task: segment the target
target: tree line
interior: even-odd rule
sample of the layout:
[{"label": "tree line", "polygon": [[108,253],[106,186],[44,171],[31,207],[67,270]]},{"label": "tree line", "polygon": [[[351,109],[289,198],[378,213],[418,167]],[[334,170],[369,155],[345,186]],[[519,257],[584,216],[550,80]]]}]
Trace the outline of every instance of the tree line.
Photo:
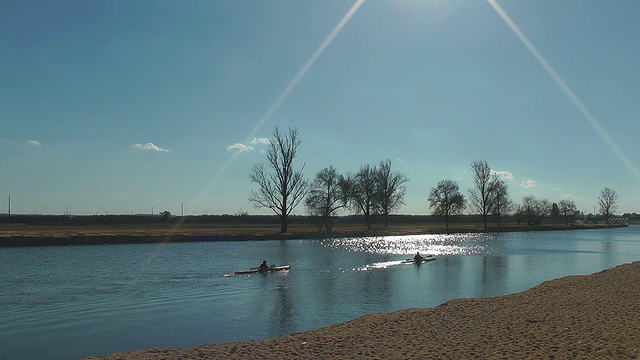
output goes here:
[{"label": "tree line", "polygon": [[[311,182],[303,177],[304,164],[296,170],[293,163],[301,142],[297,128],[289,128],[285,134],[276,127],[266,153],[267,166],[262,163],[254,164],[249,175],[251,180],[258,188],[252,191],[249,200],[258,208],[268,208],[280,218],[281,232],[287,232],[288,217],[299,204],[303,202],[311,215],[318,218],[320,230],[331,231],[338,211],[346,208],[364,216],[367,228],[371,229],[371,215],[382,215],[388,227],[388,216],[403,205],[406,192],[405,184],[410,179],[402,173],[392,171],[390,159],[384,160],[376,165],[365,164],[356,172],[342,175],[331,165],[320,170]],[[547,215],[557,218],[564,214],[565,222],[578,211],[573,200],[563,200],[558,203],[552,203],[546,199],[538,200],[532,195],[524,197],[519,205],[510,200],[508,185],[489,165],[485,160],[472,161],[473,186],[468,192],[468,198],[461,193],[457,183],[449,179],[440,180],[429,192],[428,203],[433,215],[443,216],[447,230],[452,216],[462,214],[466,208],[482,216],[484,229],[488,229],[488,221],[491,216],[499,228],[502,215],[513,213],[519,225],[525,219],[529,225],[539,225]],[[604,188],[598,198],[601,213],[608,222],[617,207],[617,196],[614,190]]]}]

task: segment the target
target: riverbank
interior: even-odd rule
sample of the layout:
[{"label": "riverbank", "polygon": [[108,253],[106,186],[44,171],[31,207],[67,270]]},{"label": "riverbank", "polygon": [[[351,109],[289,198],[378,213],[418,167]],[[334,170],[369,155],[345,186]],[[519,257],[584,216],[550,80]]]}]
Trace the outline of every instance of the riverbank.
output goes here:
[{"label": "riverbank", "polygon": [[455,359],[478,358],[488,359],[501,358],[535,358],[572,359],[576,358],[639,359],[640,352],[640,261],[586,276],[571,276],[546,282],[524,292],[492,298],[452,300],[433,308],[407,310],[369,315],[348,322],[278,338],[254,341],[206,345],[180,349],[154,348],[89,358],[94,360],[163,359],[201,358],[206,359],[359,359],[428,358]]},{"label": "riverbank", "polygon": [[[290,225],[288,233],[280,234],[278,225],[236,224],[188,225],[128,225],[74,226],[41,226],[13,224],[8,226],[0,226],[0,247],[91,245],[149,243],[216,241],[233,241],[330,238],[392,236],[455,233],[481,233],[485,230],[476,224],[458,224],[447,230],[443,225],[422,224],[379,226],[367,230],[360,226],[349,225],[335,226],[332,232],[319,232],[314,225]],[[627,225],[585,224],[545,224],[538,226],[532,226],[512,224],[506,224],[499,227],[491,226],[486,232],[544,231],[599,229],[624,226]]]}]

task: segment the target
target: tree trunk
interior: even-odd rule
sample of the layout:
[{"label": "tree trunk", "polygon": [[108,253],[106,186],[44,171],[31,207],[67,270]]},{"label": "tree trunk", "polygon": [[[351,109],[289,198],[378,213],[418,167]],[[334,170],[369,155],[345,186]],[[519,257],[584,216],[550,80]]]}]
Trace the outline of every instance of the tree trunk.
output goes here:
[{"label": "tree trunk", "polygon": [[281,228],[280,233],[286,233],[288,229],[287,218],[288,217],[285,216],[281,217]]}]

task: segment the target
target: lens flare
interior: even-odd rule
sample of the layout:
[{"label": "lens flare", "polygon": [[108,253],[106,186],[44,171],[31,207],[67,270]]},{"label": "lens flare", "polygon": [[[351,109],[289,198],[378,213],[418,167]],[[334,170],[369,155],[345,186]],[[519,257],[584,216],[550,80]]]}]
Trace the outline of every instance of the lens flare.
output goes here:
[{"label": "lens flare", "polygon": [[[264,125],[279,108],[323,53],[366,0],[357,0],[348,11],[327,37],[321,44],[280,94],[272,105],[268,109],[249,133],[246,138],[246,142],[254,138]],[[227,160],[211,180],[195,201],[196,204],[202,203],[203,199],[215,185],[218,181],[226,172],[237,157],[237,153],[233,153]]]},{"label": "lens flare", "polygon": [[599,122],[564,80],[546,60],[533,44],[500,6],[495,0],[486,0],[497,13],[547,72],[587,121],[616,155],[627,167],[636,178],[640,181],[640,171],[611,137],[604,129]]}]

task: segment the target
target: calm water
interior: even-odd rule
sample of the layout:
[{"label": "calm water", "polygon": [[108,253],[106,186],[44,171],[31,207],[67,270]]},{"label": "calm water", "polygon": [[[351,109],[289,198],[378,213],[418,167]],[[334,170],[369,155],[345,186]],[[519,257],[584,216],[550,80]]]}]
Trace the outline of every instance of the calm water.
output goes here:
[{"label": "calm water", "polygon": [[[151,347],[188,347],[202,344],[276,337],[349,320],[367,314],[416,307],[432,307],[453,298],[494,296],[521,291],[547,280],[572,274],[589,274],[624,263],[640,260],[640,225],[621,229],[497,234],[493,235],[441,235],[313,241],[307,240],[58,247],[0,248],[0,359],[71,359]],[[224,276],[229,272],[257,266],[263,258],[274,264],[290,264],[291,271],[262,275]],[[397,264],[416,252],[437,254],[438,260],[418,266]]]}]

